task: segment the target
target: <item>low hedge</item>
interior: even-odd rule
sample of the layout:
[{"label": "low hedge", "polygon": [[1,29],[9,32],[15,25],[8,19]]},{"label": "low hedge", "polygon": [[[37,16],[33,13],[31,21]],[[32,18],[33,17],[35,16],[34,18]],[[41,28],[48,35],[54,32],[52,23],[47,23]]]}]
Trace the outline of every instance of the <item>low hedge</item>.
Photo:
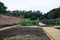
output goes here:
[{"label": "low hedge", "polygon": [[39,25],[39,23],[35,21],[27,21],[23,22],[19,25],[24,26],[34,26]]}]

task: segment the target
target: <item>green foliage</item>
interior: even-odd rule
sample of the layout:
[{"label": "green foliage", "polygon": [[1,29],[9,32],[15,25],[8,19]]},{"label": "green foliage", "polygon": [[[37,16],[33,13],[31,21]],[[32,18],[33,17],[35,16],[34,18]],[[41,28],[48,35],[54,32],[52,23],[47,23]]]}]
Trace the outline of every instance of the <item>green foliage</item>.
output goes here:
[{"label": "green foliage", "polygon": [[5,4],[1,2],[0,3],[0,13],[6,13],[6,11],[7,7],[3,5]]},{"label": "green foliage", "polygon": [[30,18],[32,20],[37,20],[40,16],[41,18],[42,14],[39,10],[35,11],[30,11],[32,10],[28,11],[23,10],[25,11],[18,10],[10,11],[6,11],[7,7],[3,4],[5,3],[0,2],[0,14],[9,15],[10,16],[19,17]]},{"label": "green foliage", "polygon": [[6,11],[7,7],[3,4],[5,3],[0,2],[0,14],[9,15],[9,16],[20,17],[28,18],[32,20],[37,20],[38,19],[42,20],[47,19],[51,19],[60,18],[60,7],[58,8],[53,9],[46,13],[47,14],[42,14],[39,10],[35,11],[29,10],[31,11],[27,11],[23,10],[24,11],[18,10],[10,11]]},{"label": "green foliage", "polygon": [[14,12],[13,10],[11,14],[16,17],[20,17],[29,18],[32,20],[36,20],[43,15],[42,14],[41,12],[37,10],[38,11],[21,11],[15,10]]},{"label": "green foliage", "polygon": [[24,18],[30,18],[32,20],[36,20],[43,15],[42,14],[40,11],[35,11],[31,12],[33,11],[29,11],[25,13]]},{"label": "green foliage", "polygon": [[32,26],[39,25],[39,23],[34,21],[27,21],[23,22],[19,25],[24,26]]},{"label": "green foliage", "polygon": [[53,9],[43,16],[46,17],[44,18],[51,19],[60,18],[60,7],[58,8]]}]

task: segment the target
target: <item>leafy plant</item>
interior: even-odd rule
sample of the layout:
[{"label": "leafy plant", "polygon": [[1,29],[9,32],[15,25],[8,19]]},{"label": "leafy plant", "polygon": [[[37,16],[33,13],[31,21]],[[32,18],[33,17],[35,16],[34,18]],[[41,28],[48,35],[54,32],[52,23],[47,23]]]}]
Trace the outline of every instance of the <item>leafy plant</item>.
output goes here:
[{"label": "leafy plant", "polygon": [[24,21],[26,22],[22,22],[21,25],[22,26],[31,26],[38,25],[38,22],[32,21]]}]

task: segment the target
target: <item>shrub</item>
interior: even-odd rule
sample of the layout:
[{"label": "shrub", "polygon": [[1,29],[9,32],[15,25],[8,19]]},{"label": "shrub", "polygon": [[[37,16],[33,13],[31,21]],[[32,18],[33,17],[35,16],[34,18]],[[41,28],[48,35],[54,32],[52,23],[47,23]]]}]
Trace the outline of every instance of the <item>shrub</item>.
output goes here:
[{"label": "shrub", "polygon": [[40,24],[39,23],[35,21],[24,21],[26,22],[22,22],[21,25],[22,26],[32,26]]}]

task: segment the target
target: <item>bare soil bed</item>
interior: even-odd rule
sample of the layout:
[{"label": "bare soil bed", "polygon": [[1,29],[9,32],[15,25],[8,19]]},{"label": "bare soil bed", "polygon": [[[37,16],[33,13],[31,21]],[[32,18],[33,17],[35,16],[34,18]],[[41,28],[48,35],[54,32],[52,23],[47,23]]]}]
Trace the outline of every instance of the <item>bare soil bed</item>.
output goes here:
[{"label": "bare soil bed", "polygon": [[42,28],[38,28],[26,27],[15,27],[17,28],[13,28],[2,31],[0,31],[0,40],[4,40],[2,39],[9,37],[7,38],[16,36],[23,37],[18,40],[27,40],[25,36],[28,35],[29,35],[35,39],[33,40],[50,40],[50,39],[44,32]]}]

